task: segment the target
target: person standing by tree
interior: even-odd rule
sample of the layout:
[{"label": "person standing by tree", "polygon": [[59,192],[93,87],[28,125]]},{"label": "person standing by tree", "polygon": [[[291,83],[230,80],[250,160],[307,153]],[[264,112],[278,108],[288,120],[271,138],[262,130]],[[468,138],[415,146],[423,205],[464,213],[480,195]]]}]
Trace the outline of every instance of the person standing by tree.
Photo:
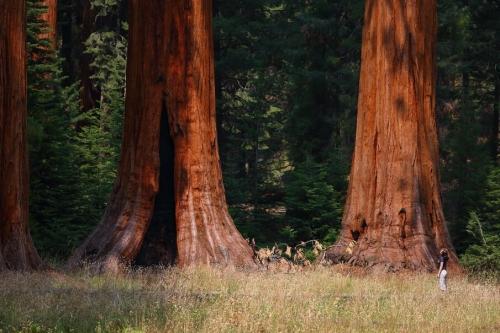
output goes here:
[{"label": "person standing by tree", "polygon": [[439,283],[439,287],[441,291],[447,291],[447,270],[448,254],[448,250],[444,248],[440,250],[439,263],[439,270],[438,275]]}]

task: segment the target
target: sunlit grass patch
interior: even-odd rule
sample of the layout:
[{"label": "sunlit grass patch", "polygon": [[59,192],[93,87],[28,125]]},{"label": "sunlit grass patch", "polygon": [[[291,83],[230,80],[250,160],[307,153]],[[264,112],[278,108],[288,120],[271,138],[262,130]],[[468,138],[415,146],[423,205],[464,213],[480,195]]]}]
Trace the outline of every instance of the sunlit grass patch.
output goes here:
[{"label": "sunlit grass patch", "polygon": [[319,268],[293,274],[206,269],[184,270],[172,269],[131,271],[120,276],[94,276],[85,271],[66,275],[57,273],[40,273],[28,274],[6,273],[0,276],[0,327],[3,332],[17,331],[26,332],[276,332],[460,332],[491,332],[500,330],[500,288],[496,284],[468,280],[463,277],[451,278],[449,293],[442,293],[437,288],[434,275],[352,275],[329,268]]}]

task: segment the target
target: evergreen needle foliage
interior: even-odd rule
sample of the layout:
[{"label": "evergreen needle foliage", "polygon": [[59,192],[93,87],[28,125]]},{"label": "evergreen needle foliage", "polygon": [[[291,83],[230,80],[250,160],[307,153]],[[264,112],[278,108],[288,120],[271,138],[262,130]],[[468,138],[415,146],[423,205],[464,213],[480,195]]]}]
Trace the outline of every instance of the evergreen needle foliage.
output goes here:
[{"label": "evergreen needle foliage", "polygon": [[485,271],[496,272],[498,281],[500,278],[500,189],[500,167],[495,167],[490,173],[487,180],[487,186],[482,204],[482,208],[479,213],[471,212],[468,222],[467,229],[468,233],[473,237],[473,241],[472,245],[468,247],[465,253],[461,258],[464,265],[475,272],[483,272]]},{"label": "evergreen needle foliage", "polygon": [[66,94],[69,90],[63,86],[62,61],[47,39],[40,37],[49,30],[45,22],[40,19],[41,14],[47,10],[39,0],[27,0],[27,51],[29,56],[28,67],[28,107],[29,121],[28,132],[29,140],[31,180],[30,211],[33,237],[37,247],[42,254],[57,256],[65,256],[69,247],[73,245],[72,225],[78,217],[77,205],[80,195],[78,188],[78,172],[75,167],[76,153],[73,143],[73,131],[70,112],[65,108]]}]

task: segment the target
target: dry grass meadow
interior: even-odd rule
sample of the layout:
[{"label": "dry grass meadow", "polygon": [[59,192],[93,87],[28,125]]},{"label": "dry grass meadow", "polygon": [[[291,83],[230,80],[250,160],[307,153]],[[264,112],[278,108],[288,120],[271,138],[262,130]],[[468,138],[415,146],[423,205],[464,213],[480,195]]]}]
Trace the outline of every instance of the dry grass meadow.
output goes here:
[{"label": "dry grass meadow", "polygon": [[184,270],[170,269],[151,271],[132,271],[121,276],[96,276],[84,271],[70,274],[54,273],[39,273],[31,274],[5,273],[0,276],[0,332],[420,332],[500,332],[500,287],[494,283],[472,281],[463,276],[450,279],[450,291],[444,294],[437,289],[435,275],[362,275],[330,268],[317,268],[298,273],[242,272],[211,269]]}]

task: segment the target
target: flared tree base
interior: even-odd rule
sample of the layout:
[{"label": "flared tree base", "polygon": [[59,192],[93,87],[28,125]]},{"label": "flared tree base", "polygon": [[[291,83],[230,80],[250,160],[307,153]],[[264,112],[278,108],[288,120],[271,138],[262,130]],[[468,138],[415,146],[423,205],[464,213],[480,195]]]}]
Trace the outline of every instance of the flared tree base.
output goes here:
[{"label": "flared tree base", "polygon": [[[359,239],[356,241],[351,238],[344,238],[340,240],[325,253],[324,260],[330,264],[338,264],[342,263],[366,268],[372,271],[383,272],[400,272],[404,271],[423,272],[435,272],[438,268],[439,249],[434,243],[432,239],[427,236],[416,236],[403,240],[394,240],[392,247],[390,242],[370,241],[366,239]],[[450,271],[461,272],[456,255],[451,251],[449,262]]]}]

